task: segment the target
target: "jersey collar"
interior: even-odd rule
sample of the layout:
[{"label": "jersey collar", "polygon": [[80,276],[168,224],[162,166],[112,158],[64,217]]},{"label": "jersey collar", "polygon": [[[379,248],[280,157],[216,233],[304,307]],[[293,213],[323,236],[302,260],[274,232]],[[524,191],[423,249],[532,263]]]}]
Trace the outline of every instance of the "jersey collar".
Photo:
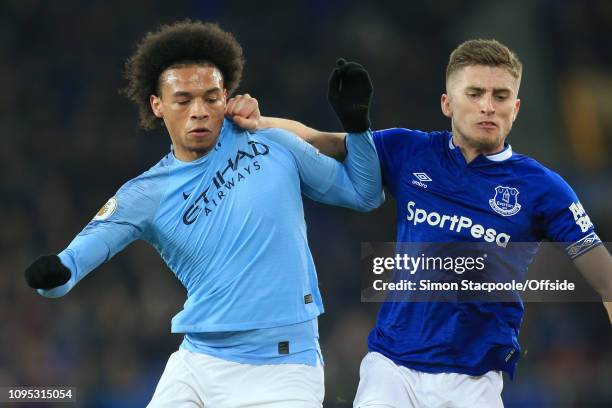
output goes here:
[{"label": "jersey collar", "polygon": [[[512,157],[513,153],[512,148],[508,143],[504,143],[504,149],[497,153],[489,155],[480,155],[493,162],[502,162]],[[456,146],[453,144],[452,133],[450,133],[449,142],[449,150],[455,150]]]}]

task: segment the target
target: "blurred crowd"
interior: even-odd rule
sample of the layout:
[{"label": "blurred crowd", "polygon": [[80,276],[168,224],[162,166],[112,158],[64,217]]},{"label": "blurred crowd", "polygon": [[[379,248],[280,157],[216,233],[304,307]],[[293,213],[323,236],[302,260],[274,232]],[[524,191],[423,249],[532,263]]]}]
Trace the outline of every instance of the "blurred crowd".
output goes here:
[{"label": "blurred crowd", "polygon": [[[612,167],[610,150],[612,129],[612,5],[609,1],[547,0],[514,2],[513,8],[522,21],[485,21],[490,15],[505,16],[493,1],[378,2],[305,0],[292,2],[199,1],[75,1],[10,0],[0,3],[0,119],[0,214],[0,386],[76,386],[79,407],[124,407],[145,406],[170,355],[179,345],[182,337],[170,333],[170,320],[185,300],[184,290],[153,249],[139,241],[93,272],[62,299],[42,299],[24,283],[23,270],[39,254],[60,252],[123,183],[149,168],[168,152],[170,141],[165,132],[143,132],[137,128],[137,110],[117,93],[123,84],[123,65],[141,36],[161,24],[185,18],[214,21],[235,34],[244,49],[247,62],[240,90],[258,98],[263,114],[298,119],[314,127],[333,130],[341,128],[326,100],[327,79],[337,57],[361,61],[369,70],[376,90],[372,117],[375,129],[396,126],[425,129],[446,129],[449,125],[439,110],[439,96],[444,90],[444,74],[449,51],[469,36],[496,37],[517,51],[524,64],[522,112],[509,140],[516,151],[532,155],[565,177],[575,189],[604,241],[612,240]],[[366,352],[366,336],[374,322],[378,305],[360,302],[359,260],[361,242],[395,240],[395,202],[390,198],[383,207],[367,215],[305,201],[309,237],[327,313],[320,317],[321,344],[326,364],[326,407],[350,407],[357,383],[360,359]],[[524,352],[513,381],[505,380],[504,399],[507,407],[569,407],[612,406],[612,330],[600,303],[545,304],[529,303],[520,337]]]}]

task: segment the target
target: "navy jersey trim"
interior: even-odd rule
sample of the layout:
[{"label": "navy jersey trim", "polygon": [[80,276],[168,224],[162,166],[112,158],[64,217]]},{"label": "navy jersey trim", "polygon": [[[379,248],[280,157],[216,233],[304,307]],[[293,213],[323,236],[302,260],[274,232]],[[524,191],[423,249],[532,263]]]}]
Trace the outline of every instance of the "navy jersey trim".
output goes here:
[{"label": "navy jersey trim", "polygon": [[566,248],[566,252],[572,260],[583,254],[587,252],[591,249],[603,243],[595,232],[593,232],[574,243],[570,245]]}]

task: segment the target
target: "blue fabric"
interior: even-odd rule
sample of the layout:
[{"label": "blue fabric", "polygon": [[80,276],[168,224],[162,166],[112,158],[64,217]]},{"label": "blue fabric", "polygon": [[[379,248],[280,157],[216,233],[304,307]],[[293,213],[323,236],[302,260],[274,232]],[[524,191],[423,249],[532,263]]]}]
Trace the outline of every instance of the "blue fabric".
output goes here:
[{"label": "blue fabric", "polygon": [[[374,132],[374,140],[381,164],[384,184],[397,201],[397,249],[403,243],[447,243],[472,242],[485,244],[495,248],[488,260],[495,274],[502,274],[518,280],[522,279],[537,250],[540,241],[547,239],[568,244],[568,251],[578,243],[588,242],[580,247],[582,254],[600,243],[587,216],[573,191],[562,178],[533,159],[513,152],[508,144],[501,153],[489,156],[480,155],[468,164],[459,149],[452,144],[452,135],[448,132],[426,132],[404,129],[391,129]],[[369,335],[369,349],[383,354],[398,364],[425,372],[454,372],[480,376],[490,370],[504,370],[512,374],[520,353],[518,334],[524,310],[518,294],[515,302],[464,302],[460,299],[444,302],[385,302],[380,309],[376,325]]]}]

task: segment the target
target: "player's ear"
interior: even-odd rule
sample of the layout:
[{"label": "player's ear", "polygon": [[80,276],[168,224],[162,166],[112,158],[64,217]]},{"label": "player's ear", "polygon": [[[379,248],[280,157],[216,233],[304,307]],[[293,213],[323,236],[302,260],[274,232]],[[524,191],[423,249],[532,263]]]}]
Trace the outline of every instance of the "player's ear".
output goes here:
[{"label": "player's ear", "polygon": [[151,95],[150,98],[150,105],[152,110],[154,114],[157,118],[163,118],[163,106],[161,102],[161,98],[155,95]]},{"label": "player's ear", "polygon": [[444,115],[449,118],[452,118],[452,110],[450,104],[450,96],[444,93],[441,96],[441,109]]},{"label": "player's ear", "polygon": [[520,106],[520,99],[517,99],[515,103],[512,120],[513,123],[515,121],[519,112]]}]

